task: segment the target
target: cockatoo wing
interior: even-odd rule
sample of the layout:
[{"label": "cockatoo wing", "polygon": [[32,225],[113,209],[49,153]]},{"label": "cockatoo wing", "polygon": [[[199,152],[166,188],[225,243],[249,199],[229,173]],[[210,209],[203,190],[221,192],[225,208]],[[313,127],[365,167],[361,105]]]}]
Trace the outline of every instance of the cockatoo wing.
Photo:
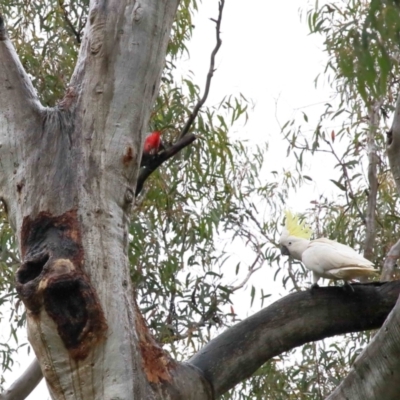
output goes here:
[{"label": "cockatoo wing", "polygon": [[306,267],[322,277],[332,279],[337,279],[350,280],[358,277],[375,275],[376,271],[371,262],[363,257],[350,247],[328,239],[322,238],[310,242],[309,245],[302,255],[302,261]]}]

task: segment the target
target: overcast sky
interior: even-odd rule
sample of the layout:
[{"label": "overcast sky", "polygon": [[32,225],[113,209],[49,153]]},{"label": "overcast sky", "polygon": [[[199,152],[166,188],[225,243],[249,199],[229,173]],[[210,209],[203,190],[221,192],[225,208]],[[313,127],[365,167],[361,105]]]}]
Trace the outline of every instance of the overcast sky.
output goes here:
[{"label": "overcast sky", "polygon": [[[307,8],[307,1],[290,0],[273,2],[264,0],[227,0],[222,25],[222,47],[217,58],[216,71],[207,105],[217,104],[225,95],[241,93],[254,102],[255,106],[251,113],[247,125],[234,133],[255,142],[269,142],[270,148],[267,161],[267,167],[274,169],[285,164],[285,146],[282,142],[277,118],[282,124],[302,111],[318,114],[323,104],[329,100],[329,90],[326,86],[315,90],[313,81],[317,75],[323,71],[326,56],[322,52],[321,38],[308,35],[306,22],[300,22],[299,7]],[[216,0],[204,0],[195,19],[196,27],[193,40],[190,46],[190,57],[183,65],[183,69],[194,71],[196,83],[203,87],[209,63],[209,55],[215,44],[215,24],[208,19],[217,16],[218,5]],[[22,350],[21,355],[12,372],[5,374],[6,388],[21,374],[31,360],[26,357],[26,350]],[[45,400],[47,391],[43,381],[28,399],[33,400]],[[301,211],[298,207],[305,206],[310,199],[306,193],[303,197],[303,205],[296,200],[294,211]],[[321,188],[312,187],[309,191],[310,196]]]}]

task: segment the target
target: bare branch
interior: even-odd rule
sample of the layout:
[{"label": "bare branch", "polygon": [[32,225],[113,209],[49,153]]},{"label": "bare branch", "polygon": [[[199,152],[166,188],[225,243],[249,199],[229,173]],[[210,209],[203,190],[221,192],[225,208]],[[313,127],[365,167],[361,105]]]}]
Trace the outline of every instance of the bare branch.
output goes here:
[{"label": "bare branch", "polygon": [[[248,272],[246,276],[243,280],[242,282],[237,285],[230,288],[231,291],[234,292],[242,288],[249,280],[252,275],[258,270],[262,267],[263,260],[262,259],[260,263],[260,260],[262,256],[260,252],[259,252],[256,258],[252,264],[248,268]],[[258,267],[256,265],[260,264]]]},{"label": "bare branch", "polygon": [[40,365],[36,357],[29,366],[19,378],[4,392],[0,394],[0,400],[22,400],[29,396],[29,395],[36,387],[40,382],[42,380],[43,376]]},{"label": "bare branch", "polygon": [[201,108],[204,104],[207,99],[209,92],[212,78],[214,74],[215,70],[215,58],[221,46],[222,42],[220,35],[220,31],[222,16],[225,0],[220,0],[219,5],[219,12],[217,20],[211,19],[212,21],[216,23],[216,45],[214,49],[211,54],[210,65],[206,80],[205,90],[202,97],[193,110],[181,132],[179,138],[181,138],[186,135],[189,131],[197,116]]},{"label": "bare branch", "polygon": [[[196,105],[193,110],[180,133],[177,142],[164,153],[159,154],[152,162],[150,166],[142,169],[139,174],[136,192],[136,196],[141,192],[144,183],[153,172],[164,162],[196,139],[195,135],[191,135],[191,141],[187,143],[183,138],[187,135],[197,116],[201,108],[204,104],[208,97],[212,78],[215,70],[215,58],[222,43],[220,36],[220,29],[222,18],[222,16],[225,0],[221,0],[219,3],[219,14],[217,20],[212,19],[216,24],[216,32],[217,44],[212,52],[209,71],[207,75],[205,89],[203,96]],[[164,154],[175,148],[179,149],[174,152],[168,158],[164,158]]]},{"label": "bare branch", "polygon": [[[188,362],[199,369],[214,388],[215,397],[219,396],[244,379],[251,376],[260,366],[273,357],[308,342],[318,340],[335,335],[372,329],[380,327],[395,304],[400,292],[400,281],[386,283],[356,284],[352,285],[353,291],[344,289],[340,287],[326,287],[315,290],[309,290],[291,294],[227,330],[210,342]],[[387,397],[374,397],[383,399]]]},{"label": "bare branch", "polygon": [[396,265],[396,261],[400,258],[400,240],[398,240],[391,248],[386,257],[383,267],[380,281],[389,281],[393,280],[394,269]]},{"label": "bare branch", "polygon": [[300,287],[297,282],[297,279],[294,273],[293,272],[292,266],[293,260],[290,258],[289,257],[288,264],[289,264],[288,269],[288,273],[294,287],[297,292],[300,292],[302,289]]}]

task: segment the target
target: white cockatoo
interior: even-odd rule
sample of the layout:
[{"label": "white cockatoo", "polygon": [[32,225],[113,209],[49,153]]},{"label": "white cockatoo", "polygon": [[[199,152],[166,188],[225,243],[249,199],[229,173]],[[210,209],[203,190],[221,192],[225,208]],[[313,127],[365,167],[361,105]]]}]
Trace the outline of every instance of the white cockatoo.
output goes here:
[{"label": "white cockatoo", "polygon": [[286,210],[286,226],[283,231],[279,241],[281,248],[281,253],[303,262],[304,266],[313,273],[313,287],[318,287],[317,283],[320,278],[335,279],[340,279],[346,282],[353,279],[363,277],[376,275],[378,271],[376,270],[371,262],[363,257],[350,247],[329,239],[321,238],[314,240],[310,240],[312,233],[311,229],[304,223],[299,222],[298,217]]}]

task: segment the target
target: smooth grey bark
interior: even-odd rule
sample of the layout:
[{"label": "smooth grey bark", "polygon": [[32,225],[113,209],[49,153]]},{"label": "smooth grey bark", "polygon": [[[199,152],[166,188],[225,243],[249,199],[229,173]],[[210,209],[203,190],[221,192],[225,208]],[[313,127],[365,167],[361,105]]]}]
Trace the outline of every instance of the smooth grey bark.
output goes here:
[{"label": "smooth grey bark", "polygon": [[327,287],[295,293],[287,296],[224,332],[201,349],[189,362],[200,370],[212,385],[216,396],[221,395],[241,381],[251,376],[260,366],[273,357],[305,343],[344,333],[375,329],[380,327],[393,307],[399,295],[400,281],[382,284],[378,283],[353,285],[354,291],[340,287]]},{"label": "smooth grey bark", "polygon": [[7,390],[0,394],[0,400],[22,400],[26,398],[33,390],[39,383],[43,377],[41,369],[37,359],[35,359],[28,367],[24,372]]}]

